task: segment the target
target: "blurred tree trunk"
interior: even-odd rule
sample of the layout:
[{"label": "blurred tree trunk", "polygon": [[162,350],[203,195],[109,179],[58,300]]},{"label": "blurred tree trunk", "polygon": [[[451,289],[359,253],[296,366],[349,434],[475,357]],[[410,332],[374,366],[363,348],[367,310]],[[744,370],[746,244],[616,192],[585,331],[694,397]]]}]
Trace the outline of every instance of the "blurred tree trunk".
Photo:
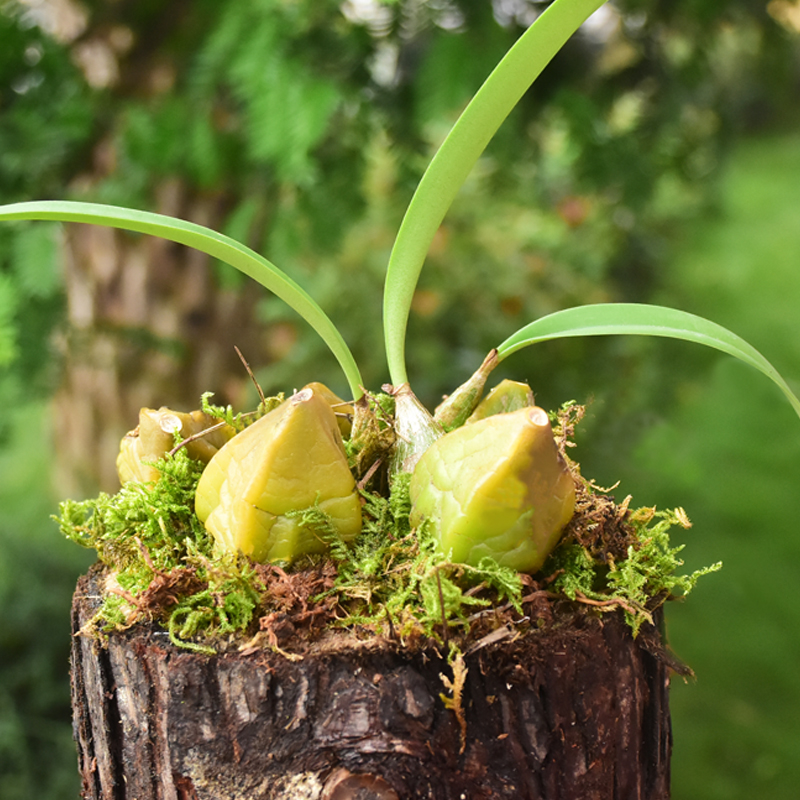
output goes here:
[{"label": "blurred tree trunk", "polygon": [[[76,225],[68,227],[65,243],[65,278],[68,320],[64,338],[64,373],[55,400],[57,450],[56,465],[60,491],[75,496],[119,488],[114,464],[121,437],[137,425],[139,408],[166,405],[183,411],[198,408],[202,392],[215,391],[215,402],[234,402],[250,381],[233,349],[235,344],[256,363],[259,356],[259,329],[252,317],[257,294],[245,287],[240,290],[223,289],[215,284],[211,260],[202,253],[162,240],[94,226]],[[215,227],[221,217],[225,201],[220,196],[189,194],[178,180],[161,185],[155,211]]]}]

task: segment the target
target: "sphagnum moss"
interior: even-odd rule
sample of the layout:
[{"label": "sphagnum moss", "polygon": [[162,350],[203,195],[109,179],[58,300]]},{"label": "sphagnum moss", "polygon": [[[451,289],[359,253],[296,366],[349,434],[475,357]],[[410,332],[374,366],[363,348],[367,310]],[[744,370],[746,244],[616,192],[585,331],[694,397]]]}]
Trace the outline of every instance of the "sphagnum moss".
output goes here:
[{"label": "sphagnum moss", "polygon": [[[319,506],[297,511],[293,519],[329,545],[327,556],[307,556],[290,565],[256,564],[243,555],[222,550],[199,521],[194,510],[194,495],[204,466],[181,447],[153,464],[160,477],[152,483],[128,482],[114,495],[102,494],[91,500],[62,502],[58,519],[62,532],[74,542],[96,549],[107,574],[103,602],[89,628],[100,636],[145,620],[162,624],[176,645],[208,654],[230,647],[302,648],[331,629],[347,629],[361,640],[379,637],[412,646],[432,640],[458,653],[493,626],[513,625],[519,632],[537,624],[525,610],[532,596],[567,600],[601,612],[622,609],[635,635],[655,609],[675,593],[687,594],[700,576],[719,568],[719,564],[685,575],[678,574],[680,548],[670,545],[669,528],[689,525],[682,510],[661,513],[649,508],[630,511],[626,502],[620,505],[580,476],[577,466],[565,454],[582,407],[570,403],[553,420],[556,439],[575,481],[577,510],[561,541],[535,576],[522,574],[488,557],[473,565],[452,562],[440,550],[427,522],[411,530],[410,473],[394,474],[388,493],[361,488],[363,527],[354,542],[344,542]],[[204,409],[231,420],[231,411],[206,405]]]}]

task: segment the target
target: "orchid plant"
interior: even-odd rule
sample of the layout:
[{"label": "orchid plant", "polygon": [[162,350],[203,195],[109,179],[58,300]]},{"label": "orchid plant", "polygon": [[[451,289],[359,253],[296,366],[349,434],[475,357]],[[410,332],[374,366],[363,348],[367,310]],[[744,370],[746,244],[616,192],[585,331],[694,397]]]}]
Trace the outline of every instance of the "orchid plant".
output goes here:
[{"label": "orchid plant", "polygon": [[[524,572],[536,572],[552,550],[575,507],[574,485],[554,442],[548,415],[533,405],[524,387],[506,387],[482,409],[479,404],[488,372],[509,356],[534,343],[565,337],[633,334],[676,338],[709,346],[739,359],[761,371],[779,387],[800,416],[800,401],[766,358],[736,334],[708,320],[673,308],[629,303],[596,304],[565,309],[530,322],[498,344],[472,378],[450,396],[433,415],[420,404],[409,385],[405,352],[405,336],[415,288],[431,242],[464,180],[506,117],[561,47],[606,0],[555,0],[509,50],[458,119],[423,175],[402,222],[389,259],[384,288],[384,343],[394,405],[392,425],[395,438],[392,472],[411,474],[411,525],[416,527],[431,522],[440,549],[449,560],[478,567],[487,555],[501,565]],[[309,453],[308,424],[316,431],[314,441],[328,441],[327,461],[335,460],[342,447],[336,412],[346,408],[353,418],[352,438],[358,436],[359,414],[368,395],[355,359],[336,326],[308,293],[277,266],[241,243],[201,225],[144,211],[67,200],[17,203],[0,207],[1,220],[47,220],[97,224],[160,237],[201,251],[240,270],[287,303],[316,330],[340,364],[352,394],[352,405],[328,396],[324,389],[306,387],[222,447],[220,453],[235,443],[255,473],[267,443],[296,442],[292,446]],[[253,522],[243,537],[231,532],[232,521],[220,512],[222,498],[231,494],[231,450],[201,477],[196,512],[218,540],[261,561],[291,561],[298,545],[292,538],[307,523],[293,521],[304,508],[289,508]],[[304,504],[327,512],[326,521],[341,515],[340,539],[352,542],[360,529],[359,504],[352,500],[356,487],[344,459],[335,479],[341,487],[320,499],[318,486]],[[485,471],[491,467],[494,484],[486,489]],[[526,487],[509,500],[509,487]],[[282,468],[271,454],[272,472]],[[241,495],[251,497],[253,487],[244,487]],[[250,505],[261,503],[263,492]]]}]

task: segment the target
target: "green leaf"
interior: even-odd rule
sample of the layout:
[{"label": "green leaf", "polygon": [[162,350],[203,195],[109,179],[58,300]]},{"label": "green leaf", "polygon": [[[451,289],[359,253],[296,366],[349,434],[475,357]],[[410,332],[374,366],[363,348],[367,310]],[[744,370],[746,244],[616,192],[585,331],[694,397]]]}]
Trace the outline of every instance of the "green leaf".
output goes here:
[{"label": "green leaf", "polygon": [[384,333],[389,371],[393,384],[398,385],[408,382],[405,361],[405,335],[412,299],[424,260],[432,240],[461,185],[499,127],[537,77],[570,37],[591,14],[604,4],[605,0],[555,0],[511,48],[476,94],[448,135],[426,170],[406,212],[391,253],[384,290]]},{"label": "green leaf", "polygon": [[734,356],[765,374],[779,386],[800,417],[800,401],[774,367],[752,346],[735,334],[723,327],[702,317],[675,309],[655,305],[618,303],[581,306],[559,311],[541,318],[525,326],[504,341],[497,349],[500,361],[523,347],[542,341],[568,337],[631,334],[655,336],[680,339],[705,345]]},{"label": "green leaf", "polygon": [[49,220],[97,224],[156,236],[197,249],[240,270],[282,299],[311,325],[326,343],[341,365],[355,400],[362,395],[362,379],[352,354],[338,330],[316,302],[292,279],[270,262],[246,246],[222,234],[194,223],[154,213],[106,205],[65,201],[41,201],[0,206],[0,220]]}]

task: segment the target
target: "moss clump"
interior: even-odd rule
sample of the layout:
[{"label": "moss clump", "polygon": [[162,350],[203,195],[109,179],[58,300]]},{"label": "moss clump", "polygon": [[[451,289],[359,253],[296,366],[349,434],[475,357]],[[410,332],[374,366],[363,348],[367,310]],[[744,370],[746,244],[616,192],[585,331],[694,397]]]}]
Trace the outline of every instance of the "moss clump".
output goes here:
[{"label": "moss clump", "polygon": [[346,614],[336,623],[341,626],[358,626],[379,635],[388,635],[405,640],[419,637],[448,638],[451,626],[469,632],[469,612],[509,601],[521,614],[522,580],[518,573],[489,559],[483,561],[476,567],[448,562],[437,550],[435,541],[424,525],[412,532],[409,522],[409,474],[400,474],[393,479],[388,499],[373,493],[363,493],[365,504],[365,523],[361,534],[351,547],[337,541],[332,544],[331,556],[337,566],[337,576],[330,591]]},{"label": "moss clump", "polygon": [[102,493],[96,498],[79,502],[69,500],[62,503],[57,521],[63,533],[78,544],[95,549],[108,570],[105,595],[101,606],[90,627],[99,633],[123,629],[143,619],[158,620],[165,623],[175,644],[192,649],[214,650],[195,644],[191,639],[200,633],[217,637],[244,630],[250,624],[260,599],[256,570],[246,558],[220,553],[194,511],[195,490],[204,465],[191,459],[182,448],[154,464],[161,476],[153,483],[128,482],[114,496]]},{"label": "moss clump", "polygon": [[[409,475],[396,476],[385,491],[361,489],[364,528],[352,544],[339,540],[319,507],[298,512],[298,520],[330,543],[329,555],[303,558],[289,569],[275,564],[257,564],[240,555],[221,552],[194,512],[195,489],[204,465],[191,459],[182,447],[155,463],[160,478],[152,483],[127,482],[115,495],[102,494],[84,502],[64,501],[57,519],[64,535],[83,546],[94,548],[106,569],[104,598],[88,629],[101,635],[147,620],[163,624],[175,645],[209,654],[229,647],[301,650],[336,629],[345,629],[360,639],[383,637],[410,647],[432,641],[462,650],[496,635],[515,635],[553,615],[542,608],[564,600],[601,612],[621,609],[635,635],[665,600],[688,593],[701,576],[719,568],[719,564],[685,575],[679,573],[681,547],[672,547],[668,533],[673,526],[689,527],[683,511],[630,510],[581,477],[577,464],[568,460],[576,486],[576,513],[559,544],[536,576],[520,574],[487,558],[474,567],[450,562],[439,552],[425,522],[413,531],[410,525]],[[554,418],[555,435],[564,456],[583,408],[569,403]],[[241,426],[243,420],[228,409],[213,409],[217,415]],[[377,486],[386,482],[385,476],[370,478]]]},{"label": "moss clump", "polygon": [[183,448],[153,464],[160,474],[159,480],[151,483],[129,481],[114,495],[102,493],[96,498],[79,502],[68,500],[61,503],[58,521],[62,532],[67,538],[83,546],[96,549],[101,561],[128,574],[137,572],[150,573],[154,570],[168,570],[179,565],[196,553],[208,553],[211,545],[210,537],[194,513],[194,493],[204,465],[191,459]]},{"label": "moss clump", "polygon": [[669,532],[673,526],[691,527],[683,510],[657,511],[653,508],[642,508],[624,515],[624,524],[629,527],[630,542],[623,557],[618,559],[611,552],[597,553],[570,537],[551,554],[543,569],[553,577],[550,589],[573,600],[605,610],[622,609],[635,636],[644,622],[652,622],[652,612],[667,600],[688,594],[701,576],[720,570],[720,562],[687,574],[676,573],[684,562],[677,557],[684,546],[671,547]]}]

